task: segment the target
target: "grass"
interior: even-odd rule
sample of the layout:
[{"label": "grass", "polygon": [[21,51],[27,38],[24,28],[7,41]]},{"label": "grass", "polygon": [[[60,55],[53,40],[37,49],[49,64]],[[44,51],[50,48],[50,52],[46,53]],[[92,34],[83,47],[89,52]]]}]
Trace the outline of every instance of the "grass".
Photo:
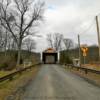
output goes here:
[{"label": "grass", "polygon": [[88,68],[100,71],[100,64],[87,64],[83,65],[85,68]]},{"label": "grass", "polygon": [[[7,75],[11,73],[16,71],[16,69],[14,69],[10,71],[2,71],[4,70],[0,71],[0,77],[6,76]],[[25,68],[23,67],[24,65],[23,64],[19,66],[22,68]],[[29,67],[29,65],[24,66],[27,67]]]},{"label": "grass", "polygon": [[[9,97],[9,95],[14,93],[17,89],[24,86],[30,81],[31,81],[39,69],[39,67],[33,67],[32,70],[27,70],[29,71],[24,72],[20,75],[16,75],[12,81],[5,81],[1,83],[0,84],[0,100],[5,100],[8,95]],[[1,76],[4,75],[8,74],[10,72],[7,73],[1,72]]]},{"label": "grass", "polygon": [[11,73],[15,71],[16,70],[11,70],[13,71],[0,71],[0,77],[2,77]]}]

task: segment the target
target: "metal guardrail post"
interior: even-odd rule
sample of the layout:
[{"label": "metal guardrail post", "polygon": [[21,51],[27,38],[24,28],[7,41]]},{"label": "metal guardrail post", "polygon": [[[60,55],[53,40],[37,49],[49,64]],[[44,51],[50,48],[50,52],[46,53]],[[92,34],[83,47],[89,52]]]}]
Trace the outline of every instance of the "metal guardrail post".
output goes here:
[{"label": "metal guardrail post", "polygon": [[85,74],[88,74],[88,70],[86,68],[85,70]]},{"label": "metal guardrail post", "polygon": [[9,81],[12,81],[13,80],[13,76],[12,75],[9,79]]},{"label": "metal guardrail post", "polygon": [[77,67],[77,71],[79,71],[79,67]]},{"label": "metal guardrail post", "polygon": [[22,72],[26,71],[28,69],[32,68],[32,67],[40,64],[42,63],[37,63],[39,64],[35,64],[31,66],[20,70],[12,73],[3,77],[0,77],[0,82],[6,81],[7,80],[11,80],[9,81],[13,80],[13,77],[18,74],[22,74]]},{"label": "metal guardrail post", "polygon": [[71,69],[75,68],[79,71],[83,70],[85,73],[85,74],[89,74],[87,73],[89,72],[97,74],[100,74],[100,71],[92,69],[85,68],[81,66],[82,67],[71,65],[66,65]]}]

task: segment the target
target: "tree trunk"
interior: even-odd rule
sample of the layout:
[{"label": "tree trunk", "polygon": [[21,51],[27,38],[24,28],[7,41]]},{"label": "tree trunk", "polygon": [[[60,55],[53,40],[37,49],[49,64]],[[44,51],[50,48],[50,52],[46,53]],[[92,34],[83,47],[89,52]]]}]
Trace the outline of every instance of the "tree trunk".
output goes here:
[{"label": "tree trunk", "polygon": [[5,56],[6,58],[6,53],[7,41],[7,29],[6,31],[6,35],[5,40],[5,44],[4,48]]},{"label": "tree trunk", "polygon": [[17,62],[17,66],[21,65],[20,64],[21,56],[21,42],[22,44],[21,39],[18,46],[18,51]]},{"label": "tree trunk", "polygon": [[18,48],[18,52],[17,61],[17,66],[21,65],[20,64],[21,54],[21,48]]}]

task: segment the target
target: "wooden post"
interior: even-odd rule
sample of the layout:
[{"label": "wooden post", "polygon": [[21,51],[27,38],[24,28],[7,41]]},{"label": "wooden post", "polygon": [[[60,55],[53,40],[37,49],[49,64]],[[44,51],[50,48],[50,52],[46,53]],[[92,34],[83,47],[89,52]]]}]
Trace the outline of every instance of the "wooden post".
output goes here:
[{"label": "wooden post", "polygon": [[99,62],[100,60],[100,32],[99,27],[98,16],[96,16],[96,21],[97,31],[98,41],[99,53]]},{"label": "wooden post", "polygon": [[79,54],[80,66],[81,68],[81,52],[80,41],[80,36],[78,34],[78,40],[79,50]]}]

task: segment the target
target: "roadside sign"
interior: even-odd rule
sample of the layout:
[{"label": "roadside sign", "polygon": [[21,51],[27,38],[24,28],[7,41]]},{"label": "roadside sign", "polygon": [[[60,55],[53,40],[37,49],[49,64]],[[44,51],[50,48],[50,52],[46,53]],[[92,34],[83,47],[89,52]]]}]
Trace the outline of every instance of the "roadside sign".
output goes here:
[{"label": "roadside sign", "polygon": [[85,58],[87,55],[88,50],[87,45],[83,45],[82,44],[81,49],[83,53],[84,61],[84,65],[85,63]]},{"label": "roadside sign", "polygon": [[82,47],[81,49],[83,53],[83,56],[87,56],[88,48],[86,47]]}]

